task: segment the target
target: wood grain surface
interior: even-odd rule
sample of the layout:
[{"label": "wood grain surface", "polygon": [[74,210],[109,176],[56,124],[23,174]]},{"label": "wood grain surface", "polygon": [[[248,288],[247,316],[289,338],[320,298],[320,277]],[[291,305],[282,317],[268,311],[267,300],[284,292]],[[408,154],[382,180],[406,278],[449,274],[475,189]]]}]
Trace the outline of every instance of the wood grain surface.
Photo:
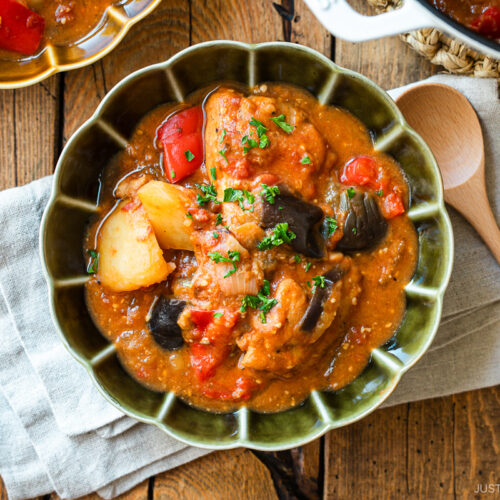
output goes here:
[{"label": "wood grain surface", "polygon": [[[149,479],[121,497],[128,500],[269,499],[439,499],[500,498],[500,494],[473,494],[478,485],[500,483],[500,389],[491,388],[458,395],[405,405],[377,411],[358,423],[332,432],[309,445],[285,452],[270,453],[235,450],[215,453]],[[0,189],[20,185],[51,173],[63,145],[71,135],[93,112],[100,100],[111,87],[132,71],[167,58],[191,44],[213,39],[230,39],[252,42],[287,40],[315,48],[339,64],[364,74],[386,89],[433,75],[436,68],[412,52],[397,37],[357,45],[333,39],[307,9],[302,0],[255,0],[249,3],[238,0],[164,0],[152,15],[135,26],[115,51],[93,66],[54,77],[27,89],[0,92]],[[369,12],[363,0],[352,0],[352,4],[359,10]],[[7,494],[0,479],[0,500],[7,500]],[[97,499],[97,495],[89,495],[88,500]]]}]

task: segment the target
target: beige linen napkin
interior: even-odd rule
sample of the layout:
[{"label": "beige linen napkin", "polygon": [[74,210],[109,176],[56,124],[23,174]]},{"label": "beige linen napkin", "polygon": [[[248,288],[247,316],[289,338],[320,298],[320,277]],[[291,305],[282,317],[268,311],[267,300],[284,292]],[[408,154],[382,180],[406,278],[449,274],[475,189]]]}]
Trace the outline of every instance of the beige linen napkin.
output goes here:
[{"label": "beige linen napkin", "polygon": [[[38,496],[55,490],[62,497],[73,498],[95,491],[107,498],[120,494],[149,476],[186,462],[208,452],[184,446],[153,427],[136,423],[109,405],[91,383],[85,371],[64,349],[59,341],[48,312],[47,290],[38,257],[38,229],[41,215],[49,196],[51,179],[46,178],[29,185],[0,193],[0,218],[2,225],[0,236],[0,473],[6,484],[10,500]],[[387,405],[443,395],[500,383],[500,269],[473,229],[457,214],[450,210],[456,239],[455,267],[444,305],[443,321],[435,341],[426,355],[403,379]],[[444,76],[430,79],[454,86],[466,94],[478,111],[485,136],[487,177],[490,198],[498,217],[500,206],[500,107],[496,81]]]}]

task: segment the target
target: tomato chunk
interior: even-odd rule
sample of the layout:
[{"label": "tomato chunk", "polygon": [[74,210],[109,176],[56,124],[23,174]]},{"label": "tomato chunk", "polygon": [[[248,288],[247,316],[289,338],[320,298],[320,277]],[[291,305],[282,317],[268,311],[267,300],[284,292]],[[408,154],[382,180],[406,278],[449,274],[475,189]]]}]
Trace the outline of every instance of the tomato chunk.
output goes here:
[{"label": "tomato chunk", "polygon": [[165,174],[172,183],[176,183],[190,175],[200,167],[204,159],[202,127],[203,129],[203,112],[201,106],[197,106],[180,112],[172,116],[165,121],[158,130],[157,137],[157,141],[163,147],[164,153],[164,166]]},{"label": "tomato chunk", "polygon": [[471,22],[471,27],[479,33],[487,37],[496,38],[500,38],[500,7],[495,6],[491,6],[482,12],[480,16],[479,16]]},{"label": "tomato chunk", "polygon": [[220,311],[217,313],[221,316],[215,316],[216,311],[196,310],[191,310],[191,319],[196,328],[193,337],[200,342],[191,344],[191,364],[199,380],[203,381],[215,375],[216,368],[227,358],[231,350],[230,343],[232,335],[232,331],[239,318],[239,312]]},{"label": "tomato chunk", "polygon": [[385,197],[384,204],[384,210],[385,214],[388,218],[392,218],[402,214],[406,211],[402,200],[400,196],[396,193],[392,192]]},{"label": "tomato chunk", "polygon": [[236,380],[234,390],[216,386],[204,387],[201,392],[207,397],[213,399],[236,401],[241,401],[250,399],[252,393],[259,385],[252,379],[248,377],[242,376]]},{"label": "tomato chunk", "polygon": [[200,381],[204,381],[214,376],[217,368],[227,357],[230,351],[229,345],[216,345],[197,343],[193,343],[191,346],[191,352],[190,361],[197,377]]},{"label": "tomato chunk", "polygon": [[360,186],[366,186],[372,189],[377,189],[377,178],[378,172],[377,165],[374,159],[366,156],[360,156],[351,160],[345,165],[339,181],[345,184]]},{"label": "tomato chunk", "polygon": [[44,32],[45,24],[44,18],[24,5],[15,0],[0,0],[0,48],[20,53],[26,55],[31,55],[35,53],[39,47]]},{"label": "tomato chunk", "polygon": [[405,208],[402,198],[397,189],[392,184],[383,169],[379,168],[375,159],[367,156],[357,156],[345,164],[339,180],[344,184],[355,186],[364,186],[375,191],[383,200],[382,208],[385,218],[392,218],[405,212]]},{"label": "tomato chunk", "polygon": [[197,330],[203,333],[210,322],[212,322],[214,318],[214,311],[198,310],[191,310],[191,318]]}]

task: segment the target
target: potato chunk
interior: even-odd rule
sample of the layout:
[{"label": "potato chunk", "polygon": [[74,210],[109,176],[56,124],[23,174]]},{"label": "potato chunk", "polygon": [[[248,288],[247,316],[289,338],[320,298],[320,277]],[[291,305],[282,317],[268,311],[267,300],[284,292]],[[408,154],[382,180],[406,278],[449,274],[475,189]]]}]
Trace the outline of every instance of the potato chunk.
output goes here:
[{"label": "potato chunk", "polygon": [[98,277],[103,285],[114,291],[130,291],[149,286],[162,281],[175,269],[175,264],[165,262],[162,251],[157,241],[151,224],[144,209],[138,200],[121,203],[105,222],[101,230],[98,243],[99,259]]},{"label": "potato chunk", "polygon": [[193,230],[190,224],[191,220],[186,217],[187,208],[191,202],[189,191],[182,187],[170,184],[160,181],[151,181],[138,191],[138,195],[144,207],[153,226],[156,236],[161,247],[165,249],[174,249],[193,250],[193,246],[191,242],[191,235]]}]

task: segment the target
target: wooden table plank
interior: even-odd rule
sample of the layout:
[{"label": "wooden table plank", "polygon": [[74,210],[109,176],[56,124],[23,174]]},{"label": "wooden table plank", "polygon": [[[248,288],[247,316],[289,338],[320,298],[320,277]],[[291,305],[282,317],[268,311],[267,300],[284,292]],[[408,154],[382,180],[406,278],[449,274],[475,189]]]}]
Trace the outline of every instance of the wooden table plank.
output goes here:
[{"label": "wooden table plank", "polygon": [[0,189],[21,185],[49,174],[53,171],[57,154],[56,147],[59,127],[58,118],[58,103],[59,77],[55,77],[47,81],[24,89],[0,91]]},{"label": "wooden table plank", "polygon": [[[454,484],[455,498],[464,499],[477,498],[500,499],[500,386],[456,395],[450,398],[453,404],[453,434]],[[473,494],[480,483],[483,488],[482,492],[486,492],[487,485],[494,489],[486,494]]]}]

